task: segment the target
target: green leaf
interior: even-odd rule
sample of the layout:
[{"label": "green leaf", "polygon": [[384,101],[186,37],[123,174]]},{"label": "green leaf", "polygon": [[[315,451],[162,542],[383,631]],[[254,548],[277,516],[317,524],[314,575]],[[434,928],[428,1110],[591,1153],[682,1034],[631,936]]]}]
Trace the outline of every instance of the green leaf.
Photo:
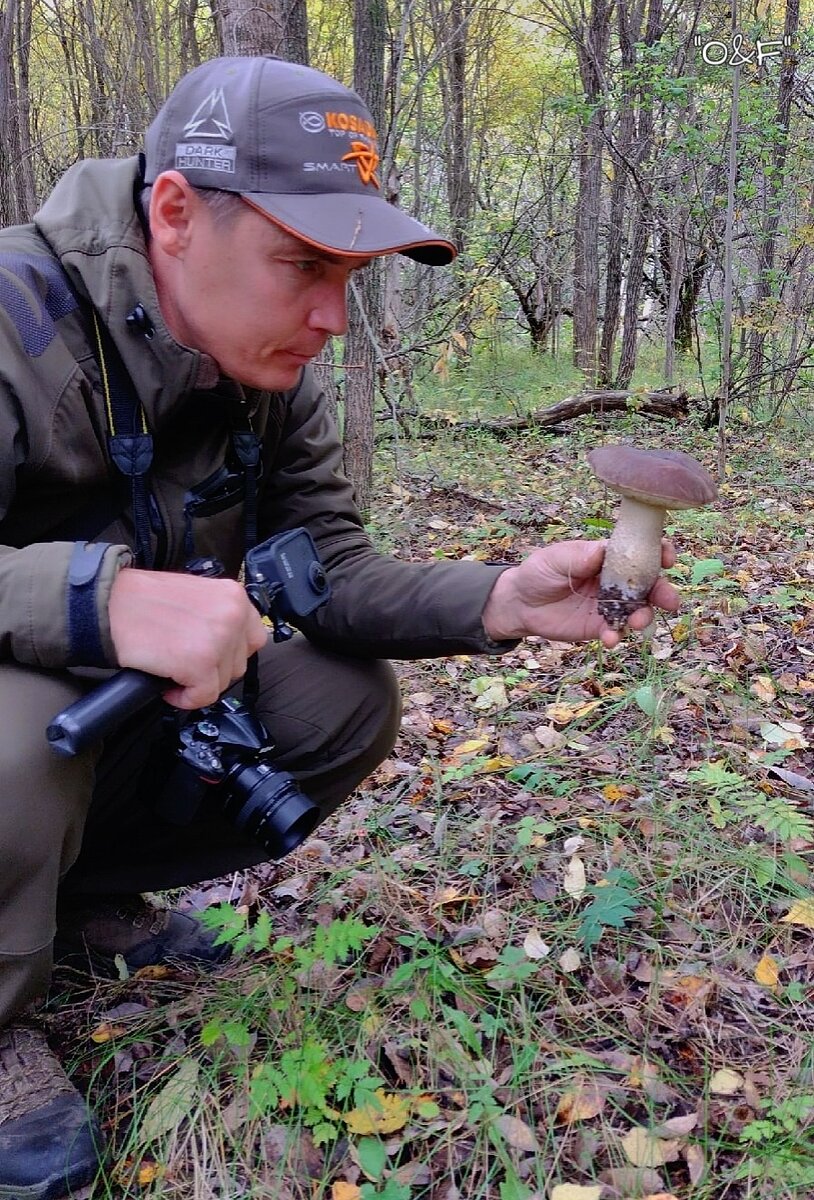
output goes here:
[{"label": "green leaf", "polygon": [[692,585],[696,585],[702,582],[706,579],[723,575],[725,571],[725,563],[719,559],[715,558],[713,559],[705,559],[696,561],[693,565],[690,581]]},{"label": "green leaf", "polygon": [[607,886],[595,886],[591,888],[593,899],[582,915],[578,934],[587,949],[598,943],[606,927],[622,928],[640,906],[640,902],[627,887],[608,878]]},{"label": "green leaf", "polygon": [[360,1167],[369,1178],[375,1181],[380,1179],[387,1163],[388,1157],[387,1151],[382,1141],[372,1137],[364,1137],[357,1143],[357,1153]]},{"label": "green leaf", "polygon": [[645,685],[633,691],[633,699],[640,709],[649,717],[654,718],[658,710],[659,704],[659,697],[654,688],[650,685]]}]

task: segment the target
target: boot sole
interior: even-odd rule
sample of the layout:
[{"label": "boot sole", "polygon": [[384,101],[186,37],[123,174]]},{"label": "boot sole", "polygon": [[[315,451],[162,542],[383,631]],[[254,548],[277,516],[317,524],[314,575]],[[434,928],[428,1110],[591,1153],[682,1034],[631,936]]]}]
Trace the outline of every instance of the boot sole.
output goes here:
[{"label": "boot sole", "polygon": [[0,1183],[0,1200],[89,1200],[92,1193],[92,1186],[99,1167],[92,1167],[67,1184],[64,1175],[23,1187]]}]

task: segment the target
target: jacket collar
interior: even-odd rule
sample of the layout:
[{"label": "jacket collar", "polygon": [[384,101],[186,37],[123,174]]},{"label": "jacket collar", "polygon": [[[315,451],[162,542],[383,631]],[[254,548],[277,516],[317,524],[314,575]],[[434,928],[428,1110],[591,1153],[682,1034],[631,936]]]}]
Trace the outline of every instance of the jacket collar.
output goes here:
[{"label": "jacket collar", "polygon": [[34,218],[34,223],[60,261],[78,295],[92,304],[105,324],[137,389],[151,428],[158,428],[181,396],[197,388],[211,388],[217,381],[217,366],[211,358],[175,341],[162,317],[141,223],[136,212],[135,196],[140,177],[138,158],[115,160],[84,160],[68,170]]}]

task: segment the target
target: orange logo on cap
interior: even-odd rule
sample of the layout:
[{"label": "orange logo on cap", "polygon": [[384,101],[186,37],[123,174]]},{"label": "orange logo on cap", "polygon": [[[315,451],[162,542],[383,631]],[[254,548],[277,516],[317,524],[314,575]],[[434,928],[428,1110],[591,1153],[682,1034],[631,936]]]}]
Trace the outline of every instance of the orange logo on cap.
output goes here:
[{"label": "orange logo on cap", "polygon": [[364,184],[373,184],[376,188],[380,188],[380,182],[375,173],[380,160],[377,151],[364,142],[358,141],[351,141],[351,151],[344,155],[341,161],[355,162],[360,176]]}]

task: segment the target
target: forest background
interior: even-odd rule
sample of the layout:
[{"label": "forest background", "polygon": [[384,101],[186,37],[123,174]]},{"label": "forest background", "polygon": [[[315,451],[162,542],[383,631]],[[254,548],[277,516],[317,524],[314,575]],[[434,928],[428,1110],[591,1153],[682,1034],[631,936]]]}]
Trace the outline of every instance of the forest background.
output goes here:
[{"label": "forest background", "polygon": [[93,1195],[344,1200],[590,1200],[651,1197],[809,1199],[814,1193],[814,953],[812,699],[812,494],[810,470],[814,192],[811,13],[798,5],[549,0],[218,0],[0,0],[0,222],[26,221],[65,169],[81,157],[137,154],[150,118],[181,73],[216,53],[274,53],[324,69],[361,91],[380,128],[382,194],[458,242],[460,257],[443,271],[387,258],[351,288],[351,327],[317,366],[342,425],[347,465],[377,543],[397,555],[517,559],[541,541],[606,533],[614,507],[585,467],[585,449],[609,439],[688,449],[719,475],[719,504],[673,524],[685,609],[615,655],[530,641],[500,660],[401,664],[406,716],[396,753],[322,833],[276,869],[208,884],[175,900],[209,912],[239,953],[224,980],[205,985],[178,972],[87,984],[66,972],[51,1029],[105,1119],[113,1150]]}]

